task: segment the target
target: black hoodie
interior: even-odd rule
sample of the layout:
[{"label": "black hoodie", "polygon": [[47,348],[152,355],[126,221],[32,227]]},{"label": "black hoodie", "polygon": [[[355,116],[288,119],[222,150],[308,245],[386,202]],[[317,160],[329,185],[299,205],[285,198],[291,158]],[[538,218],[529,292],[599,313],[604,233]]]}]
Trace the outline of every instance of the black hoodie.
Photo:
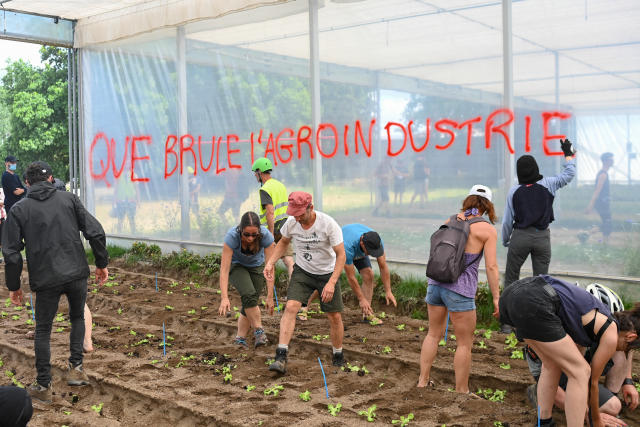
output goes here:
[{"label": "black hoodie", "polygon": [[100,223],[85,209],[77,196],[72,193],[58,191],[49,181],[35,183],[31,186],[27,196],[14,205],[10,211],[2,232],[2,252],[4,256],[6,283],[9,290],[14,291],[20,289],[20,278],[23,262],[21,251],[26,247],[30,287],[33,292],[55,287],[71,281],[88,277],[90,272],[80,235],[81,231],[92,248],[96,261],[96,267],[105,268],[108,263],[105,233]]}]

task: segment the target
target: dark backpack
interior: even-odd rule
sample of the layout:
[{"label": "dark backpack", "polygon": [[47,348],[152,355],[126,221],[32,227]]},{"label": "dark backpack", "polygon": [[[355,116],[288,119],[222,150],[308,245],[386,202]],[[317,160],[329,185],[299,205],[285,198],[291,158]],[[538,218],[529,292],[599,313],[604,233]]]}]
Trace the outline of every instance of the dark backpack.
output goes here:
[{"label": "dark backpack", "polygon": [[477,217],[467,220],[462,221],[457,219],[457,215],[452,215],[448,223],[444,224],[432,234],[430,240],[431,244],[429,258],[426,270],[426,276],[441,283],[454,283],[467,267],[477,261],[482,256],[482,252],[469,264],[465,264],[464,259],[464,251],[470,231],[470,225],[477,222],[489,222],[482,217]]}]

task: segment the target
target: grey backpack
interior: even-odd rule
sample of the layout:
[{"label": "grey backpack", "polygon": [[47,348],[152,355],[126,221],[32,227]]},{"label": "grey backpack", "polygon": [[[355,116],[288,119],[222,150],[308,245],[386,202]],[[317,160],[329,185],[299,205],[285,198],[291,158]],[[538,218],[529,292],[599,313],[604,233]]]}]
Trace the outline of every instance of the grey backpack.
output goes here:
[{"label": "grey backpack", "polygon": [[470,225],[477,222],[489,222],[482,217],[477,217],[467,220],[458,220],[456,214],[450,217],[449,222],[443,225],[431,235],[430,242],[431,240],[430,252],[426,270],[426,276],[441,283],[454,283],[467,267],[477,261],[482,256],[482,252],[473,260],[471,264],[465,264],[464,250],[467,242],[470,231]]}]

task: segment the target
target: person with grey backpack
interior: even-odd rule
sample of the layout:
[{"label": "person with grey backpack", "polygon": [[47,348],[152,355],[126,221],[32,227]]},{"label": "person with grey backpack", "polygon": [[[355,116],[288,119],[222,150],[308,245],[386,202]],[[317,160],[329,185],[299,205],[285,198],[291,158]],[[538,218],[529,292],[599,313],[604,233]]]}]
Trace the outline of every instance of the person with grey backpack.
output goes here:
[{"label": "person with grey backpack", "polygon": [[[420,358],[420,374],[417,387],[435,386],[430,376],[431,368],[437,354],[438,344],[445,331],[448,311],[452,320],[457,346],[454,358],[455,390],[460,393],[470,393],[468,381],[471,365],[471,352],[476,321],[475,295],[478,283],[478,266],[484,254],[486,272],[493,299],[494,310],[493,316],[498,318],[499,288],[499,272],[496,255],[497,241],[497,231],[492,224],[496,221],[491,189],[483,185],[474,185],[463,202],[459,213],[450,217],[431,237],[430,257],[427,266],[428,286],[425,300],[428,305],[429,329],[423,343]],[[486,214],[489,221],[482,217]]]}]

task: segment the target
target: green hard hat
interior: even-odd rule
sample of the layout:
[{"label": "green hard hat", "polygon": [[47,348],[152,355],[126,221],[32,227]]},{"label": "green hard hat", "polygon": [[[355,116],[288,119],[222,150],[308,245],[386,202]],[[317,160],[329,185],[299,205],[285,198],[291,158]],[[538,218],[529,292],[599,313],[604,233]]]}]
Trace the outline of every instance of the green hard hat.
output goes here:
[{"label": "green hard hat", "polygon": [[262,172],[271,171],[273,168],[272,162],[267,158],[265,157],[261,157],[263,158],[259,158],[253,163],[252,167],[252,171],[256,172],[257,171]]}]

